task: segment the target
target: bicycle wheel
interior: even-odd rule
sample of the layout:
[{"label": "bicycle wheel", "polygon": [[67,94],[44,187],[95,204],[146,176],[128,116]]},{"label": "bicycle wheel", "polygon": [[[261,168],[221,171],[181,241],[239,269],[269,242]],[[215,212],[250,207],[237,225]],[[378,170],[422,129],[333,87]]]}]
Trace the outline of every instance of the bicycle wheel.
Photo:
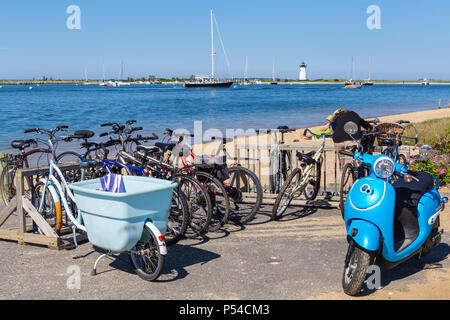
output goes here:
[{"label": "bicycle wheel", "polygon": [[[292,172],[281,189],[279,194],[278,194],[272,209],[272,220],[279,220],[282,216],[290,204],[293,199],[292,193],[299,185],[302,174],[301,169],[297,168],[292,171]],[[304,190],[302,190],[298,193],[300,193]]]},{"label": "bicycle wheel", "polygon": [[212,214],[212,207],[210,199],[206,190],[202,184],[199,181],[192,177],[187,175],[175,175],[174,179],[178,184],[179,188],[186,196],[190,214],[190,220],[189,227],[185,233],[185,238],[195,238],[204,234],[207,233]]},{"label": "bicycle wheel", "polygon": [[273,174],[270,174],[269,179],[269,188],[272,193],[278,193],[283,183],[287,180],[290,170],[292,166],[291,159],[291,151],[281,150],[279,156],[280,157],[276,157],[273,163],[275,164],[271,170]]},{"label": "bicycle wheel", "polygon": [[182,191],[178,189],[174,189],[172,199],[172,205],[168,217],[168,223],[167,230],[165,235],[166,239],[166,244],[171,245],[176,243],[183,237],[190,222],[190,216],[188,204],[186,197]]},{"label": "bicycle wheel", "polygon": [[[62,227],[62,222],[61,203],[53,198],[53,196],[49,190],[47,189],[45,193],[44,201],[41,214],[50,226],[59,234]],[[42,197],[42,193],[45,187],[44,183],[38,182],[34,189],[32,200],[33,206],[39,210],[41,205]],[[33,222],[33,228],[37,233],[43,234],[43,233]]]},{"label": "bicycle wheel", "polygon": [[[77,153],[72,151],[67,151],[62,153],[56,157],[56,162],[59,164],[70,164],[74,165],[79,164],[79,160],[81,156]],[[75,169],[77,170],[65,171],[64,172],[64,177],[68,183],[72,183],[76,182],[81,181],[82,176],[82,170],[84,169]]]},{"label": "bicycle wheel", "polygon": [[320,188],[321,178],[321,165],[322,165],[321,161],[317,161],[311,173],[310,174],[310,178],[308,183],[305,188],[304,193],[305,196],[307,200],[314,200],[317,196]]},{"label": "bicycle wheel", "polygon": [[3,169],[0,176],[0,190],[3,202],[4,202],[5,206],[7,206],[11,200],[16,194],[16,191],[14,183],[15,175],[15,171],[16,171],[14,167],[10,165],[6,165]]},{"label": "bicycle wheel", "polygon": [[161,273],[164,265],[165,260],[165,256],[161,254],[160,250],[155,234],[145,225],[142,237],[133,249],[129,253],[130,261],[135,271],[139,277],[147,281],[152,281],[157,279]]},{"label": "bicycle wheel", "polygon": [[253,219],[259,210],[262,203],[263,195],[262,187],[260,181],[254,173],[248,169],[240,166],[234,166],[229,168],[229,178],[223,182],[223,184],[228,193],[230,205],[230,210],[229,221],[240,224],[244,224],[247,223]]},{"label": "bicycle wheel", "polygon": [[222,183],[214,176],[208,173],[199,171],[196,174],[197,180],[201,182],[205,188],[208,193],[211,202],[212,208],[212,214],[208,229],[209,232],[217,231],[219,229],[227,222],[230,214],[229,198],[226,190]]},{"label": "bicycle wheel", "polygon": [[56,157],[56,160],[58,164],[78,164],[80,159],[81,155],[75,152],[71,151],[67,151],[60,154]]},{"label": "bicycle wheel", "polygon": [[339,204],[341,212],[342,217],[344,220],[344,215],[345,201],[348,193],[351,187],[357,179],[357,174],[354,167],[352,163],[346,163],[342,171],[340,187],[339,194],[340,200]]}]

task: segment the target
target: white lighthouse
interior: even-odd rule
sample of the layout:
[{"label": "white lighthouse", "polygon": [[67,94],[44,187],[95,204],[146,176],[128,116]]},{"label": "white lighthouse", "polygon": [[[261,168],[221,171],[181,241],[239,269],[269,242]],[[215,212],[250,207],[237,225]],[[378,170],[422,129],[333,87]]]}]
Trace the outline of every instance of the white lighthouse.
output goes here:
[{"label": "white lighthouse", "polygon": [[301,81],[305,81],[307,80],[306,69],[307,66],[306,65],[303,61],[299,68],[299,80]]}]

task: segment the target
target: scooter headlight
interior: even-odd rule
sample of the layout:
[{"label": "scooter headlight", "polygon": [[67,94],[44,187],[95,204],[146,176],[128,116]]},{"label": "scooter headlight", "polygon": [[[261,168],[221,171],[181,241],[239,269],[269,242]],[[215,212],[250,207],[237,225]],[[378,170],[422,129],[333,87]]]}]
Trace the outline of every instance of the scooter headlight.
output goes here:
[{"label": "scooter headlight", "polygon": [[387,157],[380,157],[375,161],[374,166],[374,171],[376,175],[380,178],[386,179],[387,178],[393,175],[393,174],[395,170],[395,166],[394,162],[391,158]]}]

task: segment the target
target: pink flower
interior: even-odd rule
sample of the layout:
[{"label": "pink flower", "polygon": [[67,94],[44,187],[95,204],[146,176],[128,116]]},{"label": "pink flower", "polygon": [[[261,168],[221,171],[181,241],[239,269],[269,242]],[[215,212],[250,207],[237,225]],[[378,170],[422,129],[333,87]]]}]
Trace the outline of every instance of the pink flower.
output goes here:
[{"label": "pink flower", "polygon": [[444,173],[445,175],[445,170],[444,169],[440,169],[439,172],[439,174],[443,175]]}]

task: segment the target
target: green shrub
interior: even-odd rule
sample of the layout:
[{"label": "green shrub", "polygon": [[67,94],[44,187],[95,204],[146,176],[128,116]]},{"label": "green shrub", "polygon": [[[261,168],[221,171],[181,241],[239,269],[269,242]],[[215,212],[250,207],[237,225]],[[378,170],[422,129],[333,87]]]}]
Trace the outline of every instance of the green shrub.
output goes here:
[{"label": "green shrub", "polygon": [[433,143],[433,147],[438,150],[440,154],[450,154],[450,128],[447,128],[444,136],[439,135],[434,139]]},{"label": "green shrub", "polygon": [[423,171],[433,175],[439,180],[439,185],[446,185],[450,184],[450,168],[447,164],[443,163],[436,164],[432,162],[432,161],[428,159],[418,160],[409,167],[415,171]]}]

